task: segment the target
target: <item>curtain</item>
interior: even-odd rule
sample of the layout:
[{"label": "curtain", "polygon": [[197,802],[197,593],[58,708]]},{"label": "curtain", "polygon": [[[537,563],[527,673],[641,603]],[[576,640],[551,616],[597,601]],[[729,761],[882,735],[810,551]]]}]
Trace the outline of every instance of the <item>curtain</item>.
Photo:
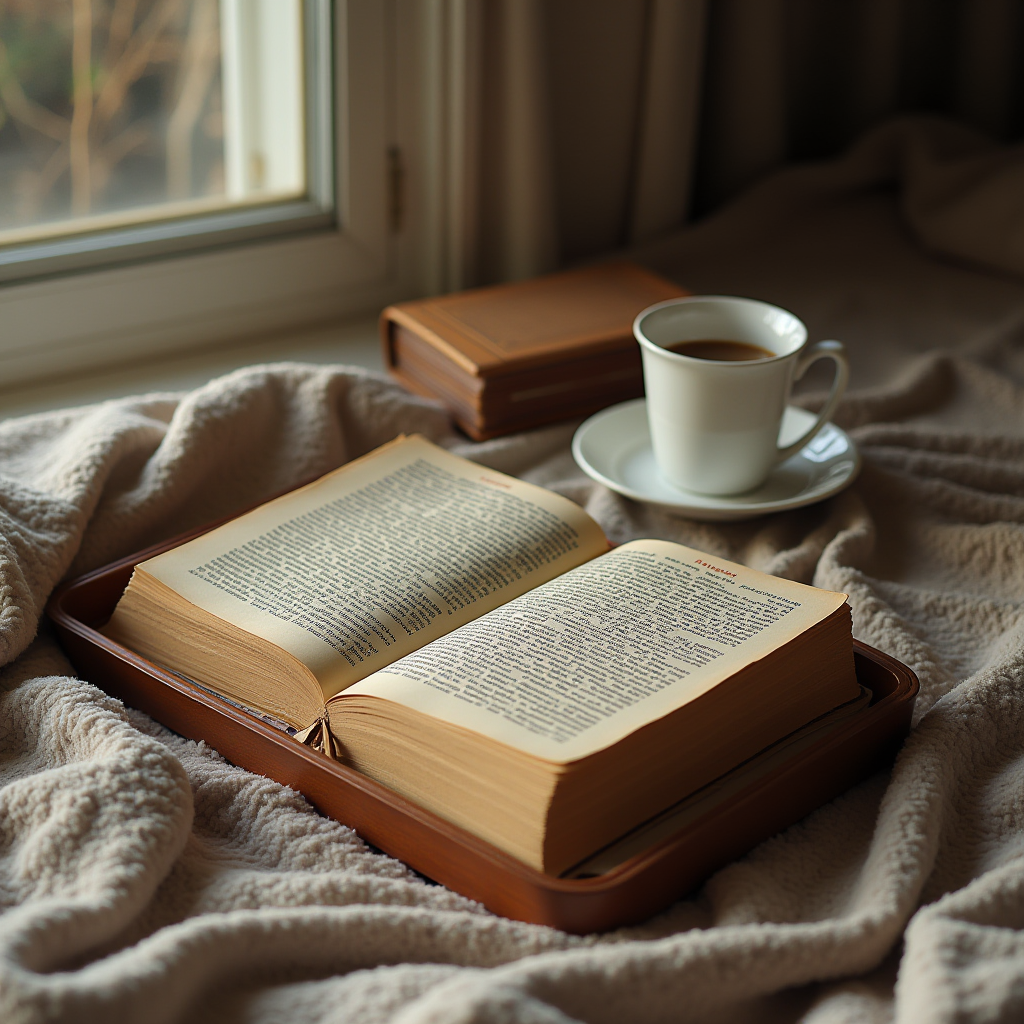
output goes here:
[{"label": "curtain", "polygon": [[781,162],[833,157],[870,126],[897,113],[928,112],[956,118],[1002,141],[1019,138],[1024,131],[1024,4],[1018,0],[716,0],[710,6],[706,44],[708,73],[705,79],[694,209],[705,213]]},{"label": "curtain", "polygon": [[1024,136],[1024,0],[461,0],[460,42],[472,128],[465,157],[473,167],[472,184],[458,195],[462,236],[453,287],[525,277],[664,234],[712,210],[782,163],[836,156],[867,128],[898,113],[927,112],[952,117],[1002,141]]}]

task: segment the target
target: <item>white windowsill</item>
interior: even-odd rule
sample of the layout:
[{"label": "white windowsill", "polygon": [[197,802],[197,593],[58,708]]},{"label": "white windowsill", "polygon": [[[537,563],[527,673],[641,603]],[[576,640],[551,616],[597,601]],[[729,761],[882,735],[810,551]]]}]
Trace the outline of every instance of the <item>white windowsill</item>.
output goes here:
[{"label": "white windowsill", "polygon": [[295,361],[322,364],[347,364],[375,370],[383,370],[376,317],[285,333],[241,343],[93,373],[88,375],[76,374],[74,378],[0,391],[0,419],[96,403],[109,399],[157,391],[182,391],[196,388],[217,377],[244,366],[281,361]]}]

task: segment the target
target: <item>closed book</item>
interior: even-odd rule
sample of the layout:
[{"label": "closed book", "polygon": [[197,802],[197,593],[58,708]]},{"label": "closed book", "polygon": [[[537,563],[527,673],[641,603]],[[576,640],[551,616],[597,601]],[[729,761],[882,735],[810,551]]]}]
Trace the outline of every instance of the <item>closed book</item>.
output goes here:
[{"label": "closed book", "polygon": [[643,394],[641,359],[631,328],[636,315],[650,304],[688,294],[676,284],[629,262],[617,262],[389,306],[382,312],[380,324],[385,365],[410,391],[445,402],[459,426],[477,441],[582,415]]}]

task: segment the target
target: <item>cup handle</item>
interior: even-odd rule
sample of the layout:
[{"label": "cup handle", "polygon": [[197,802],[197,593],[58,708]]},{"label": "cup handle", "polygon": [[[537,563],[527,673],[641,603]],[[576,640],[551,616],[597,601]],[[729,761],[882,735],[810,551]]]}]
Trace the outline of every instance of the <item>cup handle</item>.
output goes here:
[{"label": "cup handle", "polygon": [[803,355],[795,371],[794,380],[800,380],[812,364],[822,358],[831,358],[836,363],[836,372],[829,397],[813,425],[797,440],[784,448],[778,448],[776,461],[783,461],[802,449],[822,428],[831,417],[843,395],[849,378],[849,367],[845,349],[841,342],[833,340],[825,340],[812,345]]}]

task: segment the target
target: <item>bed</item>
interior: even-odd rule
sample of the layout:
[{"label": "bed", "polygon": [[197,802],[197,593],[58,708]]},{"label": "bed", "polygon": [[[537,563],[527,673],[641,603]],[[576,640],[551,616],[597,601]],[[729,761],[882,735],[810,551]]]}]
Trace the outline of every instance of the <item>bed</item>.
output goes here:
[{"label": "bed", "polygon": [[[587,480],[569,456],[572,423],[474,445],[453,432],[442,409],[365,370],[285,364],[246,368],[187,394],[156,394],[0,423],[0,644],[4,660],[0,793],[3,804],[0,870],[0,1018],[15,1021],[501,1022],[640,1021],[1010,1021],[1024,1017],[1024,210],[1024,149],[997,147],[939,121],[887,124],[838,161],[782,171],[697,226],[632,254],[697,291],[751,295],[794,309],[816,338],[840,337],[851,351],[853,382],[837,419],[862,449],[865,467],[854,486],[820,505],[732,525],[687,521],[632,503]],[[614,541],[660,535],[851,596],[856,636],[906,662],[922,680],[913,730],[896,763],[715,875],[697,892],[641,926],[585,939],[499,918],[366,846],[349,827],[320,817],[294,792],[232,766],[205,744],[183,740],[74,675],[41,613],[57,581],[234,510],[361,454],[401,431],[418,431],[461,454],[559,491],[586,506]],[[813,382],[800,400],[811,408],[821,397]]]}]

